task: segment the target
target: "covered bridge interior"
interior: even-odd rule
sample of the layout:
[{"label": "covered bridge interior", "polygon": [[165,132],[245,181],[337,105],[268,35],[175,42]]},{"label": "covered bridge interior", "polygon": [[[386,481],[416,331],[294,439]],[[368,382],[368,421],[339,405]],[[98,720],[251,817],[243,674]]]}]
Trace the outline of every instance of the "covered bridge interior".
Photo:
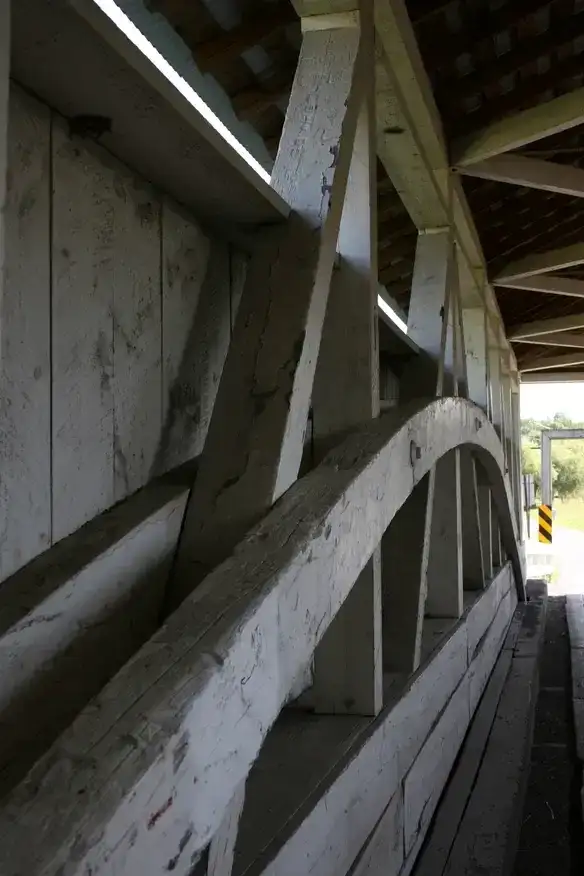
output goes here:
[{"label": "covered bridge interior", "polygon": [[[438,853],[430,838],[454,773],[490,702],[512,701],[519,739],[528,739],[544,599],[538,590],[526,604],[519,421],[520,381],[584,376],[584,242],[581,238],[584,185],[584,1],[553,0],[0,0],[0,277],[0,873],[4,876],[346,876],[463,874],[456,842]],[[496,811],[510,814],[522,782]],[[475,811],[464,803],[453,830]],[[472,783],[480,785],[481,759],[476,754]],[[584,611],[581,601],[574,609],[571,634]],[[484,862],[492,852],[484,822]],[[422,846],[439,856],[424,865]]]}]

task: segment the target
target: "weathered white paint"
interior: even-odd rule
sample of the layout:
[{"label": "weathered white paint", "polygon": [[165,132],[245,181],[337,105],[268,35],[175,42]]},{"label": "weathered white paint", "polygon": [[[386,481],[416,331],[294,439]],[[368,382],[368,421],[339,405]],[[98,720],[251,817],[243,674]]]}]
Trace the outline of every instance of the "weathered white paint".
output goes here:
[{"label": "weathered white paint", "polygon": [[459,168],[463,174],[488,180],[503,182],[576,197],[584,197],[584,169],[519,155],[500,155]]},{"label": "weathered white paint", "polygon": [[508,282],[548,272],[552,272],[579,265],[584,261],[584,243],[579,242],[574,244],[570,244],[556,249],[539,253],[533,253],[507,265],[493,282],[503,285]]},{"label": "weathered white paint", "polygon": [[403,862],[403,793],[401,785],[392,798],[376,825],[365,847],[349,872],[349,876],[376,876],[381,872],[386,876],[398,876]]},{"label": "weathered white paint", "polygon": [[23,776],[78,713],[156,629],[165,583],[181,524],[188,493],[187,487],[160,482],[145,489],[61,542],[2,584],[0,595],[0,720],[3,730],[3,743],[0,755],[0,786],[2,793]]},{"label": "weathered white paint", "polygon": [[[374,146],[372,76],[371,85],[359,116],[338,242],[341,263],[334,273],[326,312],[312,398],[313,416],[313,439],[318,458],[324,448],[333,447],[350,428],[379,415],[379,360],[377,316],[377,292],[375,198],[376,158]],[[315,652],[313,682],[308,699],[317,712],[345,712],[375,716],[382,708],[383,678],[381,616],[381,559],[378,547]],[[373,46],[372,19],[369,24]]]},{"label": "weathered white paint", "polygon": [[428,617],[458,618],[463,612],[463,571],[460,463],[460,452],[456,450],[441,459],[435,470],[435,481],[433,498],[431,527],[429,531],[430,544],[427,575],[427,592],[425,606],[425,612]]},{"label": "weathered white paint", "polygon": [[[10,247],[6,270],[7,286],[1,330],[3,343],[1,408],[2,450],[5,459],[0,486],[0,580],[11,574],[51,544],[162,471],[193,458],[202,448],[227,350],[247,259],[226,241],[206,235],[191,217],[166,200],[161,230],[161,198],[99,147],[80,139],[71,140],[65,122],[14,84],[11,90],[10,158],[10,197],[6,218]],[[207,271],[207,252],[213,247]],[[53,150],[49,144],[54,126]]]},{"label": "weathered white paint", "polygon": [[485,581],[489,581],[492,577],[493,573],[493,526],[491,493],[489,485],[480,464],[475,464],[475,468],[477,480],[477,493],[479,509],[480,528],[482,545],[483,565]]},{"label": "weathered white paint", "polygon": [[[377,67],[378,95],[378,153],[419,230],[442,227],[452,222],[454,234],[461,253],[461,266],[468,283],[464,303],[484,304],[496,323],[501,325],[501,318],[496,298],[491,287],[485,284],[486,265],[476,228],[460,180],[452,176],[449,169],[450,161],[438,111],[404,0],[374,3],[379,61]],[[303,1],[310,8],[315,4]]]},{"label": "weathered white paint", "polygon": [[[450,397],[382,419],[356,433],[290,492],[220,568],[196,591],[90,705],[5,802],[0,815],[4,841],[0,850],[0,862],[6,876],[25,869],[33,876],[69,861],[73,843],[86,845],[72,872],[80,872],[89,864],[97,874],[101,869],[140,866],[156,873],[180,852],[183,863],[175,869],[183,875],[190,857],[200,851],[216,831],[238,784],[245,778],[300,669],[305,665],[391,520],[417,481],[455,444],[472,443],[491,477],[507,547],[512,558],[517,588],[524,591],[508,483],[503,479],[500,441],[478,408]],[[411,465],[411,440],[428,449]],[[79,807],[79,788],[99,806]]]},{"label": "weathered white paint", "polygon": [[470,679],[466,674],[448,703],[435,728],[425,743],[404,781],[404,836],[405,856],[408,857],[420,837],[425,834],[463,739],[471,717],[469,698]]},{"label": "weathered white paint", "polygon": [[49,198],[50,117],[49,111],[14,87],[10,94],[7,212],[0,214],[5,220],[6,247],[3,296],[0,290],[0,582],[51,544],[51,493],[50,417],[51,391],[50,352],[50,301]]},{"label": "weathered white paint", "polygon": [[236,842],[240,819],[245,799],[245,780],[236,789],[235,793],[227,809],[223,821],[209,846],[209,857],[206,876],[231,876],[233,866]]},{"label": "weathered white paint", "polygon": [[[324,31],[316,30],[305,33],[279,150],[271,181],[295,211],[284,230],[266,232],[252,258],[226,364],[181,541],[169,605],[176,606],[209,569],[214,567],[297,477],[336,248],[356,126],[363,93],[364,55],[359,56],[360,30],[353,27]],[[306,124],[310,124],[311,136],[306,138]]]},{"label": "weathered white paint", "polygon": [[[361,861],[372,866],[377,862],[389,872],[402,865],[404,839],[403,835],[394,858],[385,859],[383,828],[388,825],[391,834],[386,839],[393,843],[393,829],[401,829],[402,784],[415,767],[421,751],[431,743],[440,715],[452,700],[461,684],[468,685],[471,660],[484,652],[482,648],[475,654],[474,641],[491,642],[490,628],[499,606],[510,586],[509,575],[496,579],[491,586],[472,606],[465,617],[440,644],[429,663],[419,670],[393,704],[387,707],[369,731],[358,739],[335,766],[329,786],[320,785],[321,794],[308,798],[301,817],[275,837],[269,856],[263,855],[245,869],[245,876],[295,876],[299,871],[312,873],[316,876],[334,876],[346,872],[359,851],[360,855],[355,864],[355,874],[361,872],[358,868]],[[435,802],[439,778],[431,791]],[[415,797],[410,794],[410,802],[415,805]],[[487,653],[493,655],[493,648],[486,648]],[[425,784],[420,793],[426,794]],[[423,841],[423,830],[418,839]]]},{"label": "weathered white paint", "polygon": [[222,226],[226,223],[260,224],[278,221],[287,214],[287,206],[266,180],[267,173],[256,164],[255,169],[234,147],[238,141],[225,127],[220,134],[201,112],[200,99],[192,90],[185,93],[185,84],[166,61],[165,72],[161,72],[144,52],[128,39],[93,0],[51,0],[21,0],[13,5],[13,71],[15,79],[69,118],[94,110],[115,121],[111,132],[104,134],[103,141],[109,151],[163,191],[208,220],[214,220]]},{"label": "weathered white paint", "polygon": [[121,203],[114,189],[115,175],[79,141],[70,141],[64,123],[54,122],[53,139],[52,344],[53,405],[52,410],[53,473],[52,498],[54,539],[62,538],[115,502],[114,479],[113,322],[113,291],[115,280],[115,260],[121,256],[115,245],[115,211]]},{"label": "weathered white paint", "polygon": [[455,163],[461,167],[470,165],[564,131],[580,124],[584,121],[584,115],[582,111],[582,103],[584,88],[580,88],[551,100],[526,109],[513,116],[496,121],[479,133],[472,136],[464,147],[455,151]]},{"label": "weathered white paint", "polygon": [[113,262],[112,344],[113,384],[113,424],[114,500],[118,501],[142,486],[149,479],[153,466],[162,425],[161,353],[162,355],[160,265],[161,207],[152,190],[141,185],[128,173],[118,173],[113,185],[117,197],[112,205],[114,215],[113,224],[115,239],[111,255]]},{"label": "weathered white paint", "polygon": [[484,308],[466,308],[462,307],[462,319],[464,328],[468,398],[477,404],[486,412],[488,408],[487,355],[486,328],[486,314]]},{"label": "weathered white paint", "polygon": [[[11,0],[0,0],[0,268],[0,308],[2,303],[4,278],[3,274],[5,262],[4,239],[4,221],[8,159],[9,96],[11,37]],[[2,349],[0,345],[0,358],[2,355]]]},{"label": "weathered white paint", "polygon": [[498,278],[494,280],[495,284],[508,288],[520,289],[545,293],[552,294],[562,295],[570,297],[584,297],[584,281],[571,278],[547,274],[530,276],[523,278],[511,279],[504,279]]}]

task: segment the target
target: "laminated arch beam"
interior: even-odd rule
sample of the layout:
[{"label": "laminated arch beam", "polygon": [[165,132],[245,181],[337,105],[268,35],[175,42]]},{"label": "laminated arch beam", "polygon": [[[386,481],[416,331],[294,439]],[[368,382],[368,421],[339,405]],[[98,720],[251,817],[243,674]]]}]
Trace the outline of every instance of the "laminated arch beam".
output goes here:
[{"label": "laminated arch beam", "polygon": [[501,441],[481,409],[461,398],[443,398],[430,403],[416,402],[356,431],[313,472],[295,484],[259,526],[244,539],[232,556],[210,575],[87,708],[0,808],[0,870],[4,876],[39,876],[66,867],[70,876],[108,868],[113,872],[142,869],[148,860],[148,872],[163,872],[177,851],[194,861],[215,834],[285,702],[299,672],[309,663],[316,647],[393,518],[417,484],[445,454],[458,447],[470,446],[481,462],[493,491],[505,547],[511,560],[519,597],[524,599],[524,581],[518,549],[516,523]]}]

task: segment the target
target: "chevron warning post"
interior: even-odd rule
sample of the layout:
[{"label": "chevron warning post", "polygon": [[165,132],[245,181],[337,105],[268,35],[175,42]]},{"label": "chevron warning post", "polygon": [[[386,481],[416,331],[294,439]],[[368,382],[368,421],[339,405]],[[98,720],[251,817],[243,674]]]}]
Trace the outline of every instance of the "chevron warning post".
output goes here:
[{"label": "chevron warning post", "polygon": [[538,507],[538,539],[540,543],[548,544],[552,544],[552,509],[550,505],[543,504]]}]

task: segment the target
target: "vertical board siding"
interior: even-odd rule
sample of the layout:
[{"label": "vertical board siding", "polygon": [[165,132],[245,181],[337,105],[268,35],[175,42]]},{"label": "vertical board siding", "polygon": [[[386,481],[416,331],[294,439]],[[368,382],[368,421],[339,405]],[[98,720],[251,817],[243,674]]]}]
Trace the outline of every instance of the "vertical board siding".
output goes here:
[{"label": "vertical board siding", "polygon": [[245,275],[246,257],[225,241],[210,239],[197,222],[94,144],[71,136],[63,119],[13,85],[10,108],[6,289],[1,323],[0,420],[0,580],[4,580],[44,550],[156,476],[199,455],[204,444]]},{"label": "vertical board siding", "polygon": [[111,175],[95,156],[69,138],[65,125],[55,120],[53,134],[53,244],[52,248],[53,318],[53,528],[55,539],[62,538],[113,503],[115,499],[113,468],[114,426],[113,391],[113,314],[116,248],[115,231],[115,211],[119,204]]},{"label": "vertical board siding", "polygon": [[6,266],[0,332],[0,581],[49,546],[51,537],[50,468],[50,312],[49,249],[50,115],[47,109],[18,90],[11,89],[9,109],[8,182],[6,218]]},{"label": "vertical board siding", "polygon": [[161,384],[160,204],[151,191],[138,185],[128,173],[116,169],[111,171],[111,183],[115,193],[114,220],[113,353],[114,449],[114,500],[119,501],[142,486],[150,479],[162,426]]},{"label": "vertical board siding", "polygon": [[201,290],[206,272],[209,252],[209,240],[192,221],[185,218],[172,204],[164,202],[162,217],[162,346],[163,350],[162,369],[163,426],[156,466],[157,471],[163,472],[192,458],[197,454],[200,443],[197,438],[198,416],[198,401],[191,368],[186,364],[192,355],[191,346]]}]

